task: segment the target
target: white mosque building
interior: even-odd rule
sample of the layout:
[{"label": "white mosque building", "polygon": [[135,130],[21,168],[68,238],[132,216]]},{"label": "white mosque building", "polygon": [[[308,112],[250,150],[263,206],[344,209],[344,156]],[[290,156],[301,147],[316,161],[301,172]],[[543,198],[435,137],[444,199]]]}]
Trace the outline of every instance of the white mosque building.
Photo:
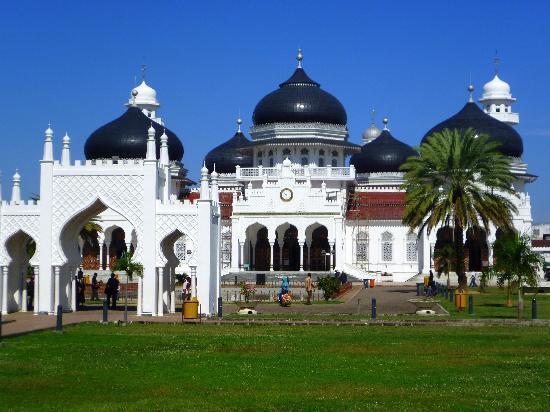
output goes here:
[{"label": "white mosque building", "polygon": [[[198,188],[193,188],[182,163],[184,148],[178,137],[166,127],[158,114],[159,104],[155,90],[144,82],[132,90],[125,114],[94,131],[85,143],[85,160],[71,160],[69,135],[61,139],[60,158],[54,157],[54,134],[50,127],[45,131],[43,156],[40,162],[40,197],[38,201],[21,200],[21,176],[15,172],[11,199],[2,201],[0,208],[1,313],[26,310],[25,275],[30,264],[35,276],[35,312],[53,314],[57,306],[76,311],[74,274],[80,266],[93,271],[109,271],[112,261],[128,250],[145,266],[144,277],[138,281],[137,315],[161,316],[175,310],[175,275],[179,270],[196,275],[196,291],[204,313],[215,313],[221,278],[255,278],[259,282],[281,273],[303,276],[309,272],[321,274],[339,270],[359,279],[374,278],[380,281],[404,282],[434,267],[434,250],[452,239],[449,227],[429,234],[411,232],[401,221],[404,208],[403,175],[399,167],[416,150],[392,136],[388,119],[384,118],[382,131],[373,122],[362,134],[363,146],[350,142],[346,111],[341,103],[307,75],[302,66],[302,52],[297,53],[298,66],[289,79],[259,101],[252,116],[251,139],[246,138],[239,119],[235,135],[206,154]],[[513,199],[518,210],[512,222],[519,233],[530,233],[532,221],[530,201],[525,184],[535,180],[522,160],[523,141],[513,126],[519,123],[509,85],[496,76],[484,86],[479,108],[473,99],[470,85],[470,100],[454,115],[430,129],[423,138],[445,128],[472,128],[501,143],[499,150],[512,158],[518,197]],[[496,228],[488,233],[469,230],[465,235],[465,261],[468,272],[477,272],[492,259],[491,245],[499,234]],[[102,229],[91,243],[82,241],[81,229],[92,218]],[[33,240],[37,250],[29,257],[28,244]]]}]

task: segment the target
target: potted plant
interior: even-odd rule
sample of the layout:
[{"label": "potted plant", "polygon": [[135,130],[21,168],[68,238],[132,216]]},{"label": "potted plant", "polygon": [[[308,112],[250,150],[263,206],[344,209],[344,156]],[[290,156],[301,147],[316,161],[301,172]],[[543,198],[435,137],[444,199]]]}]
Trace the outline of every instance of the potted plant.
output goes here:
[{"label": "potted plant", "polygon": [[245,309],[255,309],[257,303],[250,300],[253,296],[255,292],[255,288],[251,285],[246,284],[243,280],[240,284],[240,294],[244,297],[244,301],[236,301],[237,306],[239,306],[240,310]]},{"label": "potted plant", "polygon": [[127,323],[128,294],[128,284],[134,275],[141,277],[143,276],[143,271],[144,269],[142,264],[133,260],[133,254],[129,252],[124,252],[121,258],[116,260],[116,261],[111,269],[114,271],[121,271],[125,272],[126,276],[125,299],[125,303],[124,322]]}]

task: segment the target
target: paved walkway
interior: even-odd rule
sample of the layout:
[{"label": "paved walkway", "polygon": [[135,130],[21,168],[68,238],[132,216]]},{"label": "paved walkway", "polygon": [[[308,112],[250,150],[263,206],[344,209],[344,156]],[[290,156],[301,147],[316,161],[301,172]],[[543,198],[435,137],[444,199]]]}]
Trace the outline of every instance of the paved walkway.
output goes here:
[{"label": "paved walkway", "polygon": [[[377,311],[378,315],[387,314],[405,314],[414,312],[414,306],[406,301],[416,296],[414,287],[388,286],[371,289],[364,289],[360,286],[355,286],[351,290],[340,298],[345,303],[337,304],[322,304],[306,305],[300,302],[284,308],[276,304],[258,304],[258,312],[265,314],[303,314],[307,315],[326,314],[364,314],[370,318],[372,297],[377,299]],[[2,316],[2,336],[17,335],[34,331],[55,328],[56,316],[36,315],[30,312],[19,312]],[[63,324],[67,325],[85,322],[101,321],[102,317],[101,307],[97,306],[84,311],[63,314]],[[168,314],[161,317],[137,316],[135,310],[130,310],[128,320],[132,322],[161,322],[172,323],[181,321],[181,312],[174,314]],[[115,311],[109,311],[109,322],[124,321],[124,311],[120,309]],[[227,314],[237,310],[233,303],[224,303],[224,313]]]}]

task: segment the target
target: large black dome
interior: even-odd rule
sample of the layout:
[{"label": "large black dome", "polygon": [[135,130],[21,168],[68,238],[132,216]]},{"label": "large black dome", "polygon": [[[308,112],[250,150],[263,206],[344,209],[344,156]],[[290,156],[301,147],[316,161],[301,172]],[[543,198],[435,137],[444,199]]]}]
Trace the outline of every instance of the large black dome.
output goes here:
[{"label": "large black dome", "polygon": [[363,146],[360,153],[354,154],[350,160],[350,164],[354,165],[358,173],[385,172],[396,172],[400,171],[400,166],[411,156],[418,156],[417,152],[410,146],[396,139],[390,133],[386,128],[377,138]]},{"label": "large black dome", "polygon": [[254,125],[277,123],[323,123],[343,125],[347,125],[347,115],[343,106],[335,97],[321,89],[319,84],[310,79],[300,66],[287,81],[279,85],[278,89],[267,95],[257,104],[253,114],[253,121]]},{"label": "large black dome", "polygon": [[155,136],[157,151],[157,158],[159,158],[160,146],[160,137],[165,129],[168,140],[169,159],[172,161],[181,161],[183,157],[184,151],[183,145],[179,139],[173,132],[148,118],[138,107],[130,107],[123,115],[99,128],[90,135],[85,144],[84,151],[87,159],[97,159],[117,157],[122,159],[127,158],[145,158],[147,145],[148,131],[152,123],[152,125],[155,130]]},{"label": "large black dome", "polygon": [[216,172],[223,173],[235,173],[235,168],[238,164],[241,167],[253,167],[253,160],[251,150],[249,146],[250,142],[241,131],[237,131],[232,138],[211,150],[205,157],[205,164],[209,171],[212,172],[215,164]]},{"label": "large black dome", "polygon": [[476,103],[472,102],[468,102],[460,111],[451,117],[435,126],[426,133],[422,140],[422,143],[426,142],[428,137],[435,132],[439,132],[445,129],[454,129],[465,130],[472,127],[478,134],[488,134],[490,141],[495,141],[500,143],[498,150],[505,155],[513,157],[520,157],[523,152],[523,145],[522,138],[516,130],[507,124],[496,119],[482,111]]}]

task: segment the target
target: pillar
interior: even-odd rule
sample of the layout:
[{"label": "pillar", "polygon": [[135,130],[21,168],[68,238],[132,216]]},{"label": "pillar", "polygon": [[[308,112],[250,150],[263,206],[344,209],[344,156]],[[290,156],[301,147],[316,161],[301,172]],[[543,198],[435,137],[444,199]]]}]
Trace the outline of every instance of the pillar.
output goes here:
[{"label": "pillar", "polygon": [[334,268],[334,264],[335,246],[335,242],[331,242],[330,244],[329,242],[330,250],[330,269],[328,270],[332,270]]},{"label": "pillar", "polygon": [[242,271],[244,270],[244,242],[240,241],[239,244],[240,255],[239,266],[239,270]]},{"label": "pillar", "polygon": [[163,268],[161,267],[157,267],[158,289],[157,288],[158,293],[157,298],[157,316],[163,316],[164,309],[163,298],[164,287],[163,280]]},{"label": "pillar", "polygon": [[55,314],[57,310],[57,308],[60,303],[60,267],[58,266],[54,266],[54,304],[53,313],[51,314]]},{"label": "pillar", "polygon": [[300,252],[300,265],[299,269],[300,271],[304,271],[303,262],[304,264],[304,252],[305,254],[304,246],[305,242],[299,242]]},{"label": "pillar", "polygon": [[2,301],[1,306],[2,314],[6,315],[7,313],[8,315],[8,267],[6,266],[2,266]]},{"label": "pillar", "polygon": [[110,246],[111,242],[110,241],[106,241],[105,243],[106,247],[106,261],[105,270],[110,270]]},{"label": "pillar", "polygon": [[36,316],[39,312],[39,284],[40,280],[39,275],[39,266],[34,266],[34,290],[33,305],[34,313]]},{"label": "pillar", "polygon": [[143,278],[140,276],[138,279],[138,289],[137,312],[137,316],[141,316],[142,314],[142,294],[143,282]]},{"label": "pillar", "polygon": [[175,313],[176,311],[176,302],[175,281],[175,271],[176,267],[171,267],[169,268],[170,272],[169,276],[170,280],[170,313]]},{"label": "pillar", "polygon": [[21,302],[20,307],[22,312],[27,312],[27,300],[28,302],[27,295],[27,282],[26,278],[25,273],[23,273],[22,278],[22,285],[21,298]]},{"label": "pillar", "polygon": [[275,242],[273,241],[269,241],[270,249],[270,271],[273,271],[274,255],[274,246]]},{"label": "pillar", "polygon": [[193,299],[197,297],[196,288],[197,284],[196,271],[196,266],[191,266],[191,299]]},{"label": "pillar", "polygon": [[76,286],[77,280],[74,271],[70,271],[70,275],[71,295],[71,307],[72,311],[77,311],[77,293]]},{"label": "pillar", "polygon": [[104,242],[100,242],[99,249],[100,250],[99,255],[99,270],[103,270],[103,254]]}]

